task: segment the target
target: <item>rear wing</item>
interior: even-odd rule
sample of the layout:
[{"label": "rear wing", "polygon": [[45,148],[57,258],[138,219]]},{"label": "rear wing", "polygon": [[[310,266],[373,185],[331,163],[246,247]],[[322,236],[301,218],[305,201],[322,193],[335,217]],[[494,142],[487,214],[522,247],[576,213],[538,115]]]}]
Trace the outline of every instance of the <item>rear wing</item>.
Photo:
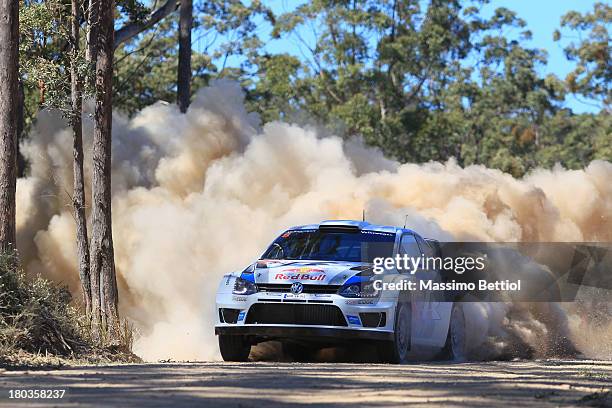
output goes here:
[{"label": "rear wing", "polygon": [[433,250],[436,257],[442,257],[442,253],[441,246],[439,241],[431,238],[424,238],[424,239],[429,245]]}]

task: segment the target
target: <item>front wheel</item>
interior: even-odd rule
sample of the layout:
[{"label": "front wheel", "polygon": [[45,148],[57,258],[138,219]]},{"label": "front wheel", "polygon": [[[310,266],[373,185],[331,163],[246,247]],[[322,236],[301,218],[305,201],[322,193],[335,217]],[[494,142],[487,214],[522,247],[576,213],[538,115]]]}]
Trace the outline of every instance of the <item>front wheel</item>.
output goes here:
[{"label": "front wheel", "polygon": [[249,353],[250,355],[251,346],[242,335],[219,335],[218,337],[220,352],[224,361],[243,362],[248,361]]},{"label": "front wheel", "polygon": [[397,305],[395,317],[394,334],[394,339],[389,342],[385,342],[379,346],[379,353],[382,361],[394,364],[402,364],[407,362],[408,354],[410,349],[411,335],[411,304],[408,302],[402,302]]}]

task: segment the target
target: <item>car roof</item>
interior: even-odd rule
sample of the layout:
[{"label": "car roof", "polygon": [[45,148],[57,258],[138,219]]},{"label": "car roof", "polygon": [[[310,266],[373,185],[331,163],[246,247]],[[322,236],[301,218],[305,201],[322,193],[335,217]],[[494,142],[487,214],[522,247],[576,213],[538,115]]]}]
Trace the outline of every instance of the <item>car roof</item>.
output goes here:
[{"label": "car roof", "polygon": [[310,224],[292,227],[291,230],[303,230],[318,229],[321,227],[350,227],[354,228],[356,227],[361,230],[392,233],[412,233],[416,235],[421,235],[410,229],[393,226],[388,226],[370,223],[366,221],[344,220],[327,220],[317,224]]}]

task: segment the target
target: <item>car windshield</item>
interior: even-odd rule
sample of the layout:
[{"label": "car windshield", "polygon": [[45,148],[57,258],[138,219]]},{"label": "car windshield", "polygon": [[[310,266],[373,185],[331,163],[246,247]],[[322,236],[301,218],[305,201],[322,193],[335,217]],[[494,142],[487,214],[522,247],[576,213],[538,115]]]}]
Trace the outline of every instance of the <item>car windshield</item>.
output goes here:
[{"label": "car windshield", "polygon": [[309,229],[311,230],[288,230],[274,241],[263,255],[262,259],[314,260],[346,261],[353,262],[367,262],[372,263],[374,258],[392,256],[395,237],[394,233],[355,230],[357,231]]}]

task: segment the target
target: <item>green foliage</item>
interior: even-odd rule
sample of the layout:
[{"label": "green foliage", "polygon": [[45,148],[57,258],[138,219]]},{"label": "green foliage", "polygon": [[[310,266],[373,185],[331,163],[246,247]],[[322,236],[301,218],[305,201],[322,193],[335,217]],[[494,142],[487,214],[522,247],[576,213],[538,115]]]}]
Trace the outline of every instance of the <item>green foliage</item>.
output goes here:
[{"label": "green foliage", "polygon": [[[81,42],[79,52],[73,52],[70,31],[71,3],[61,0],[26,0],[20,8],[20,66],[21,80],[24,90],[24,125],[26,134],[31,126],[38,109],[49,108],[58,110],[67,118],[71,113],[70,95],[71,91],[70,72],[70,65],[74,62],[81,77],[86,78],[92,74],[89,63],[85,60],[85,32],[81,33]],[[84,86],[84,96],[93,96],[93,89]]]},{"label": "green foliage", "polygon": [[279,55],[267,55],[261,58],[258,69],[257,78],[250,90],[247,96],[247,102],[252,110],[257,111],[261,114],[261,119],[265,122],[282,118],[294,117],[296,112],[292,102],[299,99],[302,90],[299,84],[299,72],[301,68],[301,63],[297,58],[287,54],[281,54]]},{"label": "green foliage", "polygon": [[[359,134],[369,143],[379,147],[389,156],[402,161],[418,162],[456,158],[461,165],[481,164],[502,169],[518,177],[537,165],[550,165],[557,161],[569,167],[584,166],[589,158],[612,159],[607,145],[611,144],[610,123],[603,115],[573,115],[562,107],[568,90],[564,82],[552,75],[543,78],[538,71],[546,62],[545,51],[523,47],[522,42],[531,36],[522,19],[506,8],[498,8],[490,18],[484,18],[477,12],[484,1],[440,1],[390,0],[321,1],[309,2],[276,19],[273,36],[294,36],[306,57],[284,77],[293,84],[280,91],[261,80],[254,89],[256,93],[289,99],[289,103],[274,106],[288,106],[295,111],[306,111],[319,122],[334,125],[332,130],[348,136]],[[603,59],[602,44],[610,45],[604,27],[609,18],[609,9],[600,4],[578,24],[574,15],[572,28],[591,29],[591,36],[582,45],[590,50],[582,59],[592,62],[595,55],[599,58],[592,75],[583,80],[591,84],[585,96],[592,97],[610,88],[609,60]],[[275,71],[269,64],[287,65],[283,60],[266,59],[266,72]],[[586,122],[604,127],[588,135]],[[304,40],[302,32],[312,28],[314,40]],[[264,108],[259,110],[268,119],[273,119],[271,110]],[[284,89],[299,90],[299,93],[287,93]]]},{"label": "green foliage", "polygon": [[[159,100],[172,102],[176,99],[175,92],[178,49],[174,46],[178,40],[177,28],[178,24],[177,16],[171,16],[137,40],[119,48],[115,53],[114,98],[114,108],[131,114]],[[200,56],[194,54],[194,60],[198,60]]]},{"label": "green foliage", "polygon": [[570,168],[582,168],[592,161],[598,159],[611,161],[612,157],[612,117],[608,115],[592,115],[588,114],[572,115],[568,110],[561,110],[555,116],[548,118],[541,131],[540,145],[535,154],[535,162],[546,167],[551,167],[557,162],[563,163]]},{"label": "green foliage", "polygon": [[60,1],[52,0],[47,2],[33,0],[23,2],[19,7],[20,33],[20,68],[25,97],[25,109],[26,114],[25,127],[26,133],[32,123],[33,118],[39,108],[56,104],[65,107],[67,103],[67,97],[71,84],[66,79],[67,72],[65,55],[62,51],[67,45],[67,34],[58,17],[66,12],[64,6]]},{"label": "green foliage", "polygon": [[[611,73],[609,27],[611,7],[599,2],[589,13],[570,12],[563,17],[560,30],[554,34],[560,42],[577,33],[581,41],[564,44],[567,57],[577,65],[565,80],[541,73],[547,57],[545,51],[524,46],[531,34],[523,20],[508,8],[498,8],[487,18],[479,12],[487,0],[315,0],[298,5],[292,12],[277,15],[261,1],[213,0],[195,3],[193,42],[198,45],[192,56],[192,89],[199,89],[215,77],[239,80],[245,90],[248,108],[259,113],[264,121],[277,120],[316,122],[345,137],[360,136],[371,145],[380,147],[388,156],[404,162],[456,159],[461,165],[484,164],[519,176],[535,166],[550,166],[557,162],[569,167],[579,167],[596,158],[611,160],[612,130],[609,115]],[[60,0],[28,0],[22,10],[22,68],[26,91],[26,110],[30,113],[37,111],[41,83],[45,89],[45,105],[66,110],[69,93],[66,69],[72,57],[84,74],[89,70],[81,55],[70,56],[67,32],[68,4]],[[115,52],[114,107],[131,114],[159,100],[176,101],[177,40],[178,20],[176,12],[119,48]],[[152,11],[148,3],[125,0],[117,3],[117,25],[143,20]],[[567,95],[601,102],[601,113],[576,115],[564,107]],[[282,37],[297,45],[293,52],[271,53],[267,44]]]},{"label": "green foliage", "polygon": [[583,14],[573,11],[564,15],[561,20],[561,30],[566,31],[570,30],[569,34],[563,35],[560,30],[555,31],[553,39],[559,42],[563,37],[578,38],[578,42],[571,41],[564,49],[567,58],[572,61],[576,61],[576,68],[565,77],[567,85],[571,92],[578,93],[588,98],[598,100],[608,109],[612,103],[612,93],[610,85],[612,81],[612,47],[608,28],[612,22],[612,6],[604,3],[596,3],[592,12]]},{"label": "green foliage", "polygon": [[[248,5],[238,0],[213,0],[211,1],[194,2],[194,30],[193,41],[205,44],[203,53],[192,48],[192,89],[197,89],[208,84],[211,79],[223,77],[240,81],[247,87],[253,85],[252,77],[258,53],[263,45],[256,34],[256,18],[271,18],[271,12],[258,1],[251,1]],[[178,60],[178,16],[175,12],[150,30],[119,47],[115,54],[114,105],[116,109],[132,114],[160,99],[172,103],[176,100],[176,87]],[[270,105],[272,100],[259,100]],[[237,57],[240,63],[234,63]],[[264,69],[263,64],[257,68]],[[228,63],[234,59],[233,65]]]}]

